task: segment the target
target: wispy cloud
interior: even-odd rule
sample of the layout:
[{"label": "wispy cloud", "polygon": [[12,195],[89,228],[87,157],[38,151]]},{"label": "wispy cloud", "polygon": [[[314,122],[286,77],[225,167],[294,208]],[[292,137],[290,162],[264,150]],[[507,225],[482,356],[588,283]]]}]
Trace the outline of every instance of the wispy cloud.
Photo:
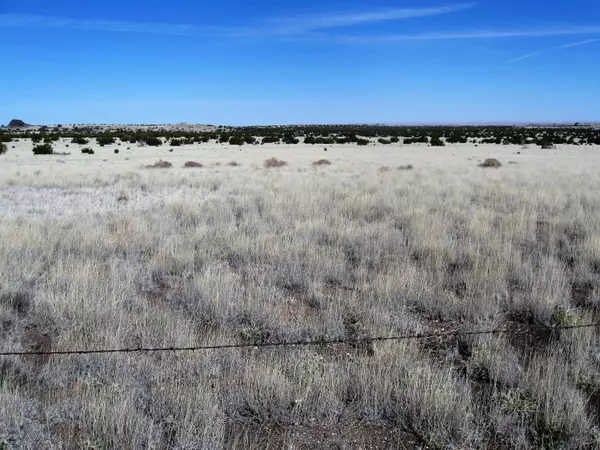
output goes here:
[{"label": "wispy cloud", "polygon": [[593,39],[589,39],[572,43],[561,45],[534,52],[512,59],[507,62],[509,63],[513,63],[534,57],[540,55],[552,52],[570,48],[577,47],[588,44],[600,41],[600,38],[595,38]]},{"label": "wispy cloud", "polygon": [[0,14],[0,27],[25,27],[67,29],[93,31],[189,36],[222,37],[242,37],[284,35],[296,36],[317,31],[362,25],[387,21],[395,21],[447,14],[474,7],[478,3],[470,2],[440,7],[420,8],[398,8],[381,10],[357,12],[340,12],[321,15],[286,17],[268,19],[261,25],[253,27],[225,27],[203,26],[184,24],[174,24],[85,19],[81,20],[77,19],[49,16],[14,14]]},{"label": "wispy cloud", "polygon": [[287,18],[283,18],[271,20],[272,23],[276,24],[275,32],[286,34],[297,34],[315,31],[354,26],[387,21],[394,21],[433,16],[442,15],[472,8],[476,6],[477,2],[470,2],[441,7],[421,8],[398,8],[367,12],[350,13],[342,12],[316,16],[310,16]]},{"label": "wispy cloud", "polygon": [[438,33],[424,33],[370,36],[360,36],[340,35],[330,36],[331,39],[341,43],[371,44],[380,43],[388,43],[408,41],[462,40],[475,40],[513,38],[525,38],[546,37],[570,35],[600,34],[600,26],[596,27],[586,26],[572,26],[559,28],[542,28],[503,30],[476,30]]}]

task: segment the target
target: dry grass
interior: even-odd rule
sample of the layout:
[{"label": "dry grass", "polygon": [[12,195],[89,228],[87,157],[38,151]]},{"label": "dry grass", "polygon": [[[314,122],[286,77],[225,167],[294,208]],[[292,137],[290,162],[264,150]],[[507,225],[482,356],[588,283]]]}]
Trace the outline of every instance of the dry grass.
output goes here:
[{"label": "dry grass", "polygon": [[[114,173],[66,164],[70,175],[54,178],[52,159],[30,159],[27,166],[14,156],[15,169],[0,168],[0,350],[160,346],[374,336],[460,329],[507,327],[521,334],[323,347],[213,351],[186,354],[86,356],[49,359],[0,358],[0,438],[15,448],[171,448],[175,449],[266,448],[302,448],[303,444],[357,447],[357,442],[377,442],[380,448],[396,448],[399,441],[413,442],[405,448],[596,448],[599,444],[600,352],[597,329],[550,333],[547,326],[586,322],[600,312],[600,245],[598,155],[582,162],[568,155],[545,155],[539,164],[521,165],[518,171],[480,171],[462,157],[431,167],[424,156],[417,172],[376,174],[382,163],[397,168],[400,160],[364,161],[357,152],[327,176],[306,168],[315,155],[293,157],[288,149],[289,168],[266,173],[248,163],[240,170],[211,171],[201,177],[180,167],[165,172],[134,169]],[[127,192],[127,204],[115,201],[119,192]],[[309,439],[323,435],[321,444]]]},{"label": "dry grass", "polygon": [[409,170],[413,170],[414,168],[415,167],[411,164],[407,164],[409,165],[402,165],[397,168],[400,170],[406,171]]}]

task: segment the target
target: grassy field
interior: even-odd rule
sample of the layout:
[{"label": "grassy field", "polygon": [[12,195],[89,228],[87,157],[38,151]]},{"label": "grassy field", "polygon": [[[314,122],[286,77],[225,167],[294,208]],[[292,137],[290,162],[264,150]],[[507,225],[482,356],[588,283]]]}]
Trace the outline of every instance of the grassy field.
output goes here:
[{"label": "grassy field", "polygon": [[[600,444],[600,347],[597,328],[554,332],[548,327],[580,324],[600,319],[600,148],[563,146],[550,150],[512,146],[340,146],[272,145],[239,147],[212,145],[165,148],[94,146],[95,155],[82,155],[78,146],[61,143],[54,150],[72,155],[32,156],[30,142],[10,143],[8,153],[0,156],[0,351],[55,350],[174,346],[366,337],[505,327],[511,334],[312,347],[231,349],[205,352],[0,358],[0,448],[166,449],[276,448],[597,448]],[[262,163],[273,156],[288,162],[283,168],[265,169]],[[504,163],[499,169],[477,167],[488,156]],[[173,163],[170,169],[142,168],[160,159]],[[185,161],[198,161],[203,168],[182,168]],[[310,163],[325,158],[332,164],[315,167]]]}]

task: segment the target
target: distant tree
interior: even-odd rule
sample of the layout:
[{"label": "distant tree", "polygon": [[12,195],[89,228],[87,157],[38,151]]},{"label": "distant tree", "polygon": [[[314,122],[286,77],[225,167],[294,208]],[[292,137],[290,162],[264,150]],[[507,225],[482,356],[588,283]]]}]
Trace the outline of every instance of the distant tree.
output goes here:
[{"label": "distant tree", "polygon": [[170,144],[172,146],[181,146],[182,144],[181,140],[175,139],[171,139]]},{"label": "distant tree", "polygon": [[283,137],[282,141],[286,144],[297,144],[301,141],[292,134],[287,134]]},{"label": "distant tree", "polygon": [[358,138],[357,137],[356,144],[360,146],[365,146],[369,144],[369,140],[368,139]]},{"label": "distant tree", "polygon": [[8,149],[6,144],[4,143],[0,143],[0,154],[4,154],[7,153]]},{"label": "distant tree", "polygon": [[430,144],[433,146],[445,146],[445,143],[443,142],[439,136],[436,136],[432,137]]},{"label": "distant tree", "polygon": [[234,145],[243,146],[245,142],[244,137],[240,136],[231,136],[228,142],[229,142],[230,145]]},{"label": "distant tree", "polygon": [[54,153],[52,145],[49,143],[45,143],[33,147],[33,151],[34,155],[49,155]]},{"label": "distant tree", "polygon": [[391,140],[382,138],[379,138],[378,141],[380,144],[387,145],[391,144]]},{"label": "distant tree", "polygon": [[114,144],[115,140],[115,138],[113,136],[109,135],[102,135],[97,137],[97,141],[100,146],[102,146]]},{"label": "distant tree", "polygon": [[146,140],[146,144],[149,146],[161,146],[163,143],[161,139],[157,137],[147,137]]},{"label": "distant tree", "polygon": [[243,137],[245,143],[250,144],[254,144],[256,142],[256,138],[254,136],[250,135],[247,135]]},{"label": "distant tree", "polygon": [[44,137],[40,134],[33,134],[31,137],[32,142],[35,143],[40,143],[43,138]]},{"label": "distant tree", "polygon": [[391,137],[390,142],[393,143],[398,143],[400,141],[399,137],[395,136],[393,137]]}]

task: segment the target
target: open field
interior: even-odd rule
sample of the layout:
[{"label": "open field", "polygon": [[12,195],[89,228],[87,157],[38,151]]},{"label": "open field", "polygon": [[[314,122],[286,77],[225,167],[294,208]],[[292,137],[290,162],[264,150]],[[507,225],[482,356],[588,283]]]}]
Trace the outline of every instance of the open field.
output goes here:
[{"label": "open field", "polygon": [[[510,334],[330,346],[234,349],[188,353],[122,354],[0,359],[0,448],[130,449],[309,448],[597,448],[600,444],[600,348],[598,328],[554,332],[548,327],[580,324],[600,320],[600,146],[558,145],[554,150],[520,146],[457,144],[438,148],[421,145],[266,145],[241,147],[212,143],[170,147],[76,145],[60,138],[53,151],[70,155],[33,156],[29,139],[7,143],[8,152],[0,157],[0,351],[153,347],[370,337],[402,334],[506,327]],[[284,167],[265,169],[262,163],[272,156],[288,162]],[[498,169],[477,167],[485,158],[496,158],[504,165]],[[174,164],[168,169],[141,168],[161,159]],[[198,161],[203,168],[182,168],[186,161]],[[319,159],[328,159],[332,165],[312,166]],[[81,154],[80,147],[92,147],[94,155]]]}]

